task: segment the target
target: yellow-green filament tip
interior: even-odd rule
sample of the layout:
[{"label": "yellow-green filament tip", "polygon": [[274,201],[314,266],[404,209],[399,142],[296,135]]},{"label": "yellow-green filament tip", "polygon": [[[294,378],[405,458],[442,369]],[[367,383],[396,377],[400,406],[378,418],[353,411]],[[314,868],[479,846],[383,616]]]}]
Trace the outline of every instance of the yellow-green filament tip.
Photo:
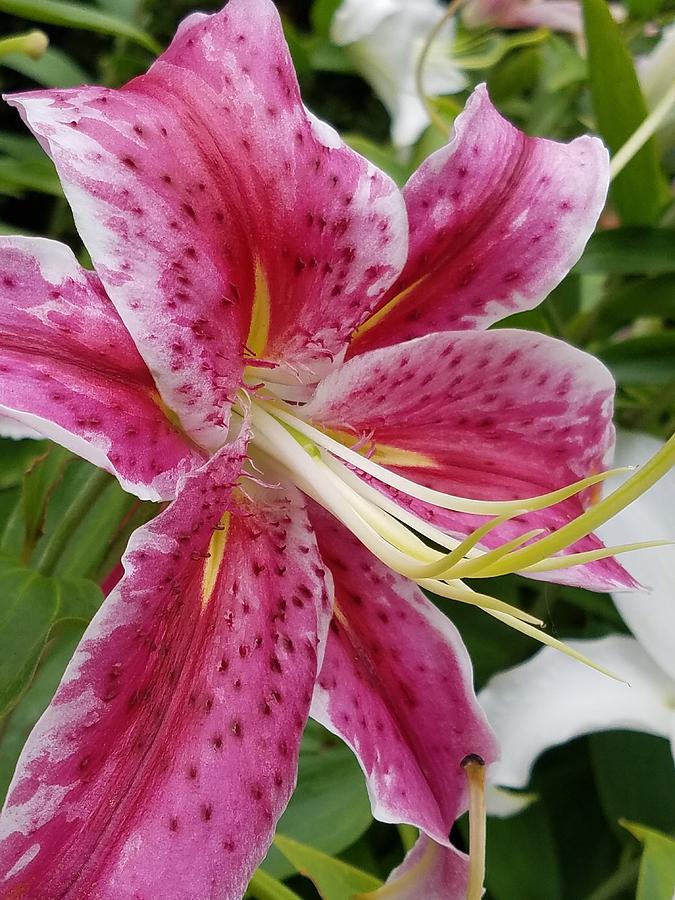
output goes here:
[{"label": "yellow-green filament tip", "polygon": [[482,900],[485,872],[486,840],[485,766],[484,760],[476,754],[471,754],[461,762],[467,778],[469,790],[469,873],[467,891],[467,900]]},{"label": "yellow-green filament tip", "polygon": [[521,633],[557,650],[608,677],[621,683],[628,684],[623,678],[599,665],[589,658],[564,643],[533,626],[516,618],[497,610],[486,607],[483,607],[486,612]]},{"label": "yellow-green filament tip", "polygon": [[675,460],[675,434],[659,451],[618,488],[602,500],[556,531],[531,545],[511,553],[482,573],[486,576],[496,576],[522,570],[542,561],[571,546],[619,513],[645,492],[673,467]]}]

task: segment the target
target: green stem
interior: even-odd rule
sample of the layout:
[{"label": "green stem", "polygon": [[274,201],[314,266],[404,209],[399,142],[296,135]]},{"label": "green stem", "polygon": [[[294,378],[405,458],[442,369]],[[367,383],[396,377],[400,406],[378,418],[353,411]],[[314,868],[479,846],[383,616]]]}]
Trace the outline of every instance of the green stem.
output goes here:
[{"label": "green stem", "polygon": [[64,550],[73,534],[100,495],[109,483],[110,476],[102,470],[93,470],[83,488],[71,505],[67,509],[35,563],[35,569],[45,575],[52,575]]}]

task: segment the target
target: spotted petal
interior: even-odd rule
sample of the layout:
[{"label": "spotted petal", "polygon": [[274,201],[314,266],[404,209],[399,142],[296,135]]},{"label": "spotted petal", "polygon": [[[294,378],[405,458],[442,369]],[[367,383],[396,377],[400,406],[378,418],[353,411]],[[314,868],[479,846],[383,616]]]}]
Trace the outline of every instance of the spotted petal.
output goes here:
[{"label": "spotted petal", "polygon": [[54,160],[80,231],[102,280],[156,378],[165,403],[177,411],[189,432],[210,448],[221,445],[230,394],[240,383],[244,354],[275,364],[284,359],[303,381],[343,349],[353,328],[366,317],[404,264],[407,243],[405,205],[393,182],[344,144],[336,133],[305,111],[277,12],[271,0],[232,0],[222,12],[209,16],[197,13],[184,21],[171,45],[147,73],[118,90],[90,87],[16,95],[10,98]]},{"label": "spotted petal", "polygon": [[312,506],[311,519],[323,558],[332,574],[335,586],[335,606],[323,664],[312,704],[312,716],[341,737],[353,748],[364,770],[375,817],[385,822],[407,822],[419,827],[436,840],[448,846],[448,835],[455,820],[466,808],[466,777],[460,762],[473,752],[490,761],[495,755],[495,744],[472,692],[470,659],[453,624],[410,582],[390,572],[328,514]]},{"label": "spotted petal", "polygon": [[323,570],[300,497],[294,491],[261,491],[256,502],[231,489],[241,466],[241,445],[232,445],[187,480],[176,502],[133,536],[125,559],[126,575],[91,624],[48,711],[35,728],[20,759],[3,815],[0,866],[3,896],[96,898],[156,897],[161,872],[161,896],[170,900],[203,898],[238,899],[269,845],[276,821],[286,804],[295,783],[298,750],[316,676],[319,644],[330,606]]},{"label": "spotted petal", "polygon": [[[605,367],[593,357],[558,340],[530,332],[502,329],[489,332],[462,332],[437,334],[356,356],[321,382],[305,413],[310,418],[352,440],[367,436],[376,450],[371,458],[421,484],[455,495],[479,499],[506,500],[530,497],[563,487],[604,468],[610,458],[615,433],[611,422],[614,381]],[[583,511],[583,498],[573,498],[554,507],[512,519],[486,537],[485,546],[493,546],[534,528],[555,529]],[[614,560],[552,572],[552,578],[606,589],[636,585]],[[464,534],[485,520],[449,512],[414,500],[412,509],[451,533]],[[591,535],[575,546],[576,551],[595,549],[603,545]],[[399,495],[395,499],[406,504],[410,499]]]},{"label": "spotted petal", "polygon": [[79,266],[70,249],[54,241],[21,237],[0,237],[0,409],[15,435],[24,436],[33,429],[71,449],[89,461],[117,475],[124,487],[144,499],[171,498],[180,474],[203,462],[202,454],[165,416],[151,375],[96,276]]},{"label": "spotted petal", "polygon": [[410,226],[410,250],[404,272],[382,300],[379,311],[358,331],[350,350],[351,355],[438,331],[480,329],[513,313],[537,306],[567,273],[580,256],[602,209],[608,186],[607,152],[596,138],[582,137],[567,145],[525,136],[502,118],[492,106],[484,86],[478,87],[457,120],[451,142],[426,160],[404,188]]}]

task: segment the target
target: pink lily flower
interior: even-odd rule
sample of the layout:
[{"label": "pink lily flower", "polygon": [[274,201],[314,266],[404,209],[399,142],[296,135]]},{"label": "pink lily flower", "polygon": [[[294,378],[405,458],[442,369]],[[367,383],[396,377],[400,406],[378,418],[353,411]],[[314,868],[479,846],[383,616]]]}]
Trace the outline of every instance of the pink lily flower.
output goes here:
[{"label": "pink lily flower", "polygon": [[555,31],[576,34],[583,34],[583,18],[580,0],[469,0],[462,10],[462,18],[470,28],[488,26],[509,29],[518,29],[544,27]]},{"label": "pink lily flower", "polygon": [[67,248],[50,240],[0,237],[0,414],[51,438],[115,475],[142,499],[174,500],[158,517],[134,533],[124,559],[125,573],[91,624],[52,703],[24,748],[1,820],[0,870],[4,895],[52,898],[238,898],[267,849],[295,782],[299,742],[309,712],[351,745],[364,768],[376,818],[417,825],[424,834],[397,875],[418,877],[416,897],[463,897],[468,861],[447,840],[454,820],[468,807],[464,757],[495,758],[494,740],[474,697],[469,658],[454,627],[419,588],[477,605],[516,628],[534,633],[531,617],[464,585],[462,577],[517,570],[605,590],[635,584],[590,532],[586,508],[612,449],[612,377],[594,358],[543,335],[486,327],[513,312],[536,306],[576,262],[603,206],[608,180],[607,154],[598,140],[584,137],[566,145],[524,137],[497,114],[482,86],[472,95],[448,145],[427,160],[402,191],[304,108],[276,10],[270,0],[232,0],[220,14],[190,16],[150,71],[118,90],[96,87],[34,92],[9,97],[54,161],[96,271],[84,271]]}]

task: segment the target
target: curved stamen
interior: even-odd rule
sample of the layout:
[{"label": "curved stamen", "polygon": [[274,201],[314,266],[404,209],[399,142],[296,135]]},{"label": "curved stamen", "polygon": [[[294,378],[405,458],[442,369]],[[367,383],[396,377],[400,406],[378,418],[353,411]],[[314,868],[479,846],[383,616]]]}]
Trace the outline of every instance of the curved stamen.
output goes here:
[{"label": "curved stamen", "polygon": [[665,443],[663,447],[632,476],[605,498],[556,531],[531,545],[508,555],[500,562],[482,573],[486,576],[494,576],[521,570],[541,562],[554,554],[571,546],[609,520],[628,506],[669,471],[675,462],[675,434]]},{"label": "curved stamen", "polygon": [[280,404],[260,400],[259,406],[265,408],[270,415],[289,426],[315,443],[357,468],[382,482],[415,498],[452,511],[494,516],[525,511],[540,510],[556,504],[614,476],[631,470],[628,466],[605,471],[580,480],[563,488],[534,497],[508,501],[490,501],[471,499],[448,494],[423,486],[387,469],[347,447],[323,432],[282,408]]}]

